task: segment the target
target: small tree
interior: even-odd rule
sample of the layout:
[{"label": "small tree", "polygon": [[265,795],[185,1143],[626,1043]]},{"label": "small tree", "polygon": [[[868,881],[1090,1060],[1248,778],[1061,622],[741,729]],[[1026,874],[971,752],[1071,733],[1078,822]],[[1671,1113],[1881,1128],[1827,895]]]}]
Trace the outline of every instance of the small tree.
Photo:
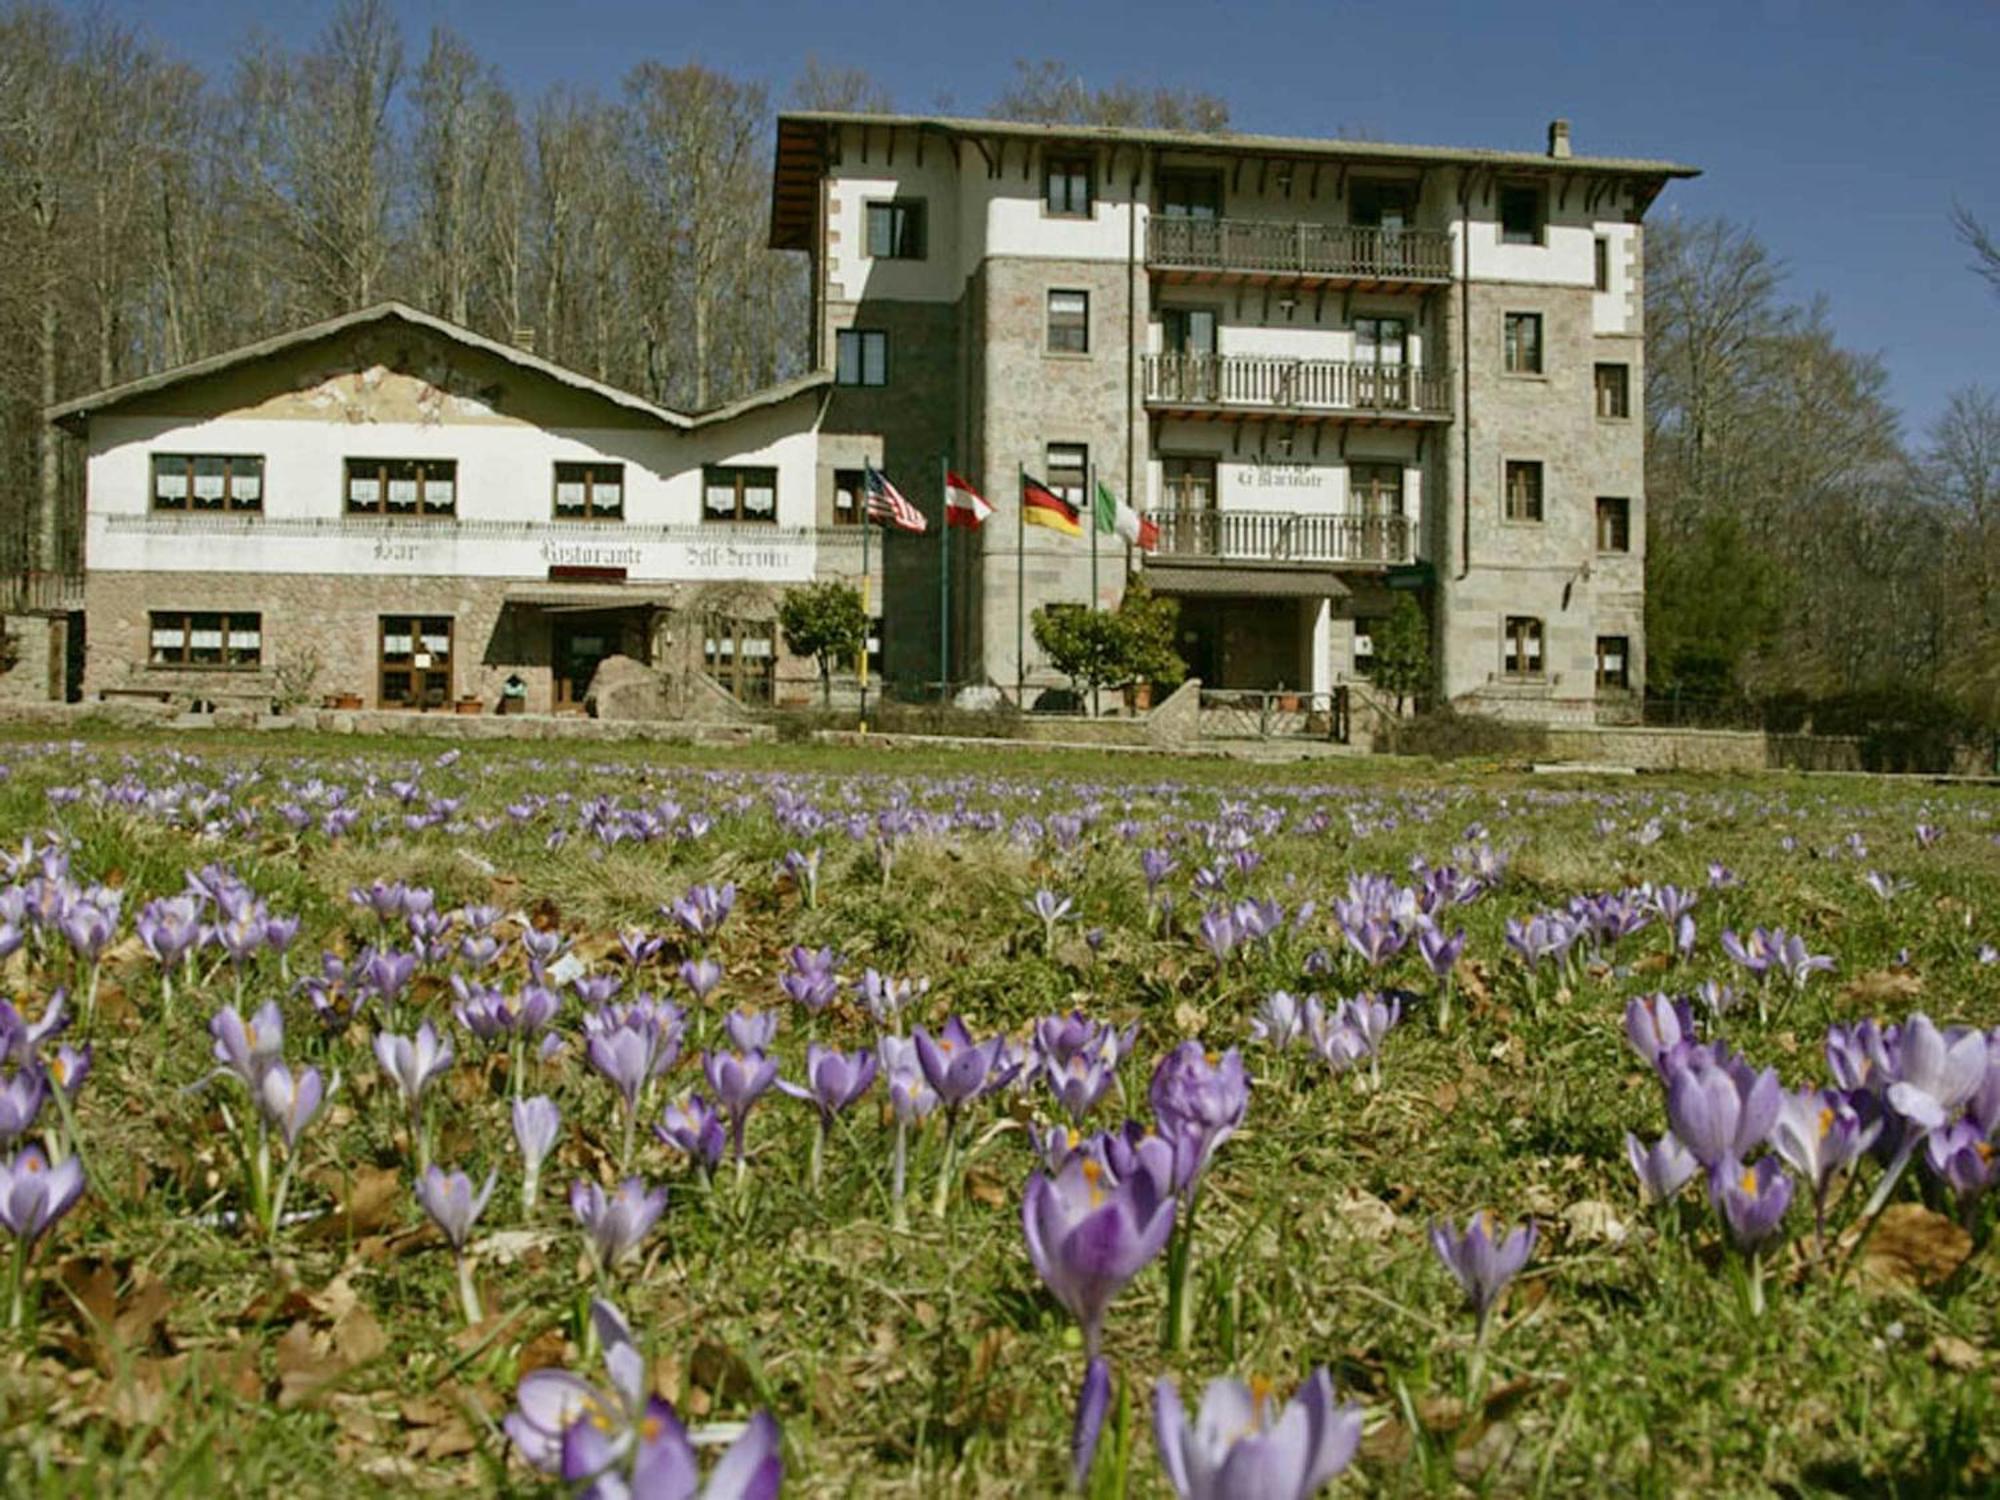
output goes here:
[{"label": "small tree", "polygon": [[824,705],[831,706],[831,677],[835,663],[858,654],[865,647],[867,624],[859,591],[851,585],[829,580],[787,590],[778,607],[778,619],[788,651],[795,655],[816,658],[820,670]]},{"label": "small tree", "polygon": [[1428,624],[1413,595],[1406,592],[1399,595],[1391,613],[1374,632],[1375,681],[1381,689],[1395,695],[1397,712],[1401,714],[1406,699],[1421,696],[1429,687],[1432,674]]},{"label": "small tree", "polygon": [[1127,680],[1150,682],[1155,688],[1169,690],[1180,685],[1187,675],[1187,667],[1176,648],[1179,607],[1176,600],[1154,594],[1143,582],[1135,579],[1128,584],[1116,614],[1125,636]]},{"label": "small tree", "polygon": [[1088,687],[1094,695],[1102,685],[1120,680],[1125,673],[1126,649],[1125,634],[1116,616],[1073,603],[1057,603],[1039,607],[1032,617],[1033,638],[1051,666],[1069,678],[1074,688]]}]

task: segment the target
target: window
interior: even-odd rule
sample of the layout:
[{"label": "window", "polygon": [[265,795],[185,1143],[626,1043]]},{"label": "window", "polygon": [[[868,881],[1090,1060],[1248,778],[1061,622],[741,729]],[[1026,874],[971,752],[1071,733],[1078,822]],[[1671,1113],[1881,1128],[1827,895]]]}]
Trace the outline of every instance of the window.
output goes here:
[{"label": "window", "polygon": [[1596,550],[1603,553],[1625,553],[1630,551],[1630,502],[1625,497],[1598,497],[1596,501]]},{"label": "window", "polygon": [[1544,225],[1544,196],[1541,187],[1529,185],[1503,185],[1500,190],[1499,201],[1502,244],[1540,245],[1543,241]]},{"label": "window", "polygon": [[1506,460],[1504,467],[1504,518],[1511,522],[1540,522],[1543,518],[1543,464],[1539,461]]},{"label": "window", "polygon": [[1354,463],[1349,465],[1349,508],[1351,513],[1369,518],[1401,517],[1403,513],[1404,471],[1402,465],[1391,463]]},{"label": "window", "polygon": [[431,617],[380,616],[378,700],[382,707],[426,709],[446,707],[451,698],[454,620],[451,616]]},{"label": "window", "polygon": [[741,702],[764,705],[770,704],[775,677],[776,645],[773,622],[736,619],[722,616],[709,616],[704,625],[704,670]]},{"label": "window", "polygon": [[1351,222],[1357,226],[1395,231],[1406,227],[1414,217],[1415,199],[1414,183],[1363,178],[1355,180],[1352,190]]},{"label": "window", "polygon": [[1159,213],[1165,217],[1214,221],[1221,217],[1223,190],[1221,174],[1209,171],[1169,171],[1158,173]]},{"label": "window", "polygon": [[863,470],[855,469],[838,469],[833,474],[833,503],[832,522],[836,525],[856,525],[861,523],[865,499]]},{"label": "window", "polygon": [[866,207],[867,253],[872,258],[923,260],[926,254],[925,203],[922,199],[868,203]]},{"label": "window", "polygon": [[1504,675],[1510,677],[1539,677],[1543,671],[1543,629],[1541,620],[1531,617],[1509,616],[1504,621],[1502,662]]},{"label": "window", "polygon": [[1094,200],[1093,165],[1089,157],[1051,157],[1045,164],[1045,209],[1049,215],[1087,217],[1092,214]]},{"label": "window", "polygon": [[1217,502],[1217,461],[1213,456],[1191,455],[1164,455],[1162,459],[1162,505],[1164,509],[1179,511],[1213,511]]},{"label": "window", "polygon": [[1603,292],[1610,290],[1610,243],[1608,237],[1600,235],[1594,239],[1594,286],[1596,291]]},{"label": "window", "polygon": [[154,611],[149,615],[150,635],[149,664],[158,667],[228,670],[254,669],[261,665],[261,615],[256,613]]},{"label": "window", "polygon": [[455,513],[455,460],[402,460],[349,458],[346,462],[346,512],[351,515],[376,514],[391,516],[449,517]]},{"label": "window", "polygon": [[1352,653],[1353,670],[1358,677],[1373,677],[1375,662],[1372,634],[1376,626],[1375,622],[1357,620],[1354,629]]},{"label": "window", "polygon": [[1211,308],[1166,307],[1161,310],[1162,348],[1167,354],[1212,354],[1216,352],[1217,312]]},{"label": "window", "polygon": [[1601,419],[1625,419],[1630,417],[1629,392],[1629,367],[1622,363],[1596,363],[1595,368],[1595,386],[1596,414]]},{"label": "window", "polygon": [[1624,636],[1599,636],[1596,640],[1596,685],[1600,688],[1624,690],[1629,688],[1628,658],[1629,654],[1629,638]]},{"label": "window", "polygon": [[883,386],[887,384],[888,335],[884,330],[839,330],[836,335],[836,380],[838,384],[850,386]]},{"label": "window", "polygon": [[554,517],[560,520],[618,521],[623,519],[623,465],[615,463],[579,463],[559,462],[554,465]]},{"label": "window", "polygon": [[1540,374],[1544,372],[1543,349],[1543,315],[1532,313],[1511,312],[1504,315],[1504,371],[1510,374]]},{"label": "window", "polygon": [[154,510],[258,512],[262,509],[263,458],[250,456],[202,456],[161,454],[152,456]]},{"label": "window", "polygon": [[776,523],[777,469],[768,467],[735,467],[709,466],[704,471],[703,521]]},{"label": "window", "polygon": [[1085,506],[1089,464],[1087,445],[1070,443],[1048,443],[1045,455],[1045,473],[1047,486],[1081,509]]},{"label": "window", "polygon": [[1051,290],[1047,298],[1047,349],[1053,353],[1087,353],[1089,348],[1089,297],[1087,292]]}]

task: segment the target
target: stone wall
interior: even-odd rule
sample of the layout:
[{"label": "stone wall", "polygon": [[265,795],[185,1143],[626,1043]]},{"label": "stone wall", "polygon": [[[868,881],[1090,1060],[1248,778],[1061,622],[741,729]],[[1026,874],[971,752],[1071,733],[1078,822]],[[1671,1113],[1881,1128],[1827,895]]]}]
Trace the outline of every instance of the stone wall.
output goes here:
[{"label": "stone wall", "polygon": [[65,642],[65,622],[59,618],[24,615],[0,616],[0,704],[58,703],[62,701]]}]

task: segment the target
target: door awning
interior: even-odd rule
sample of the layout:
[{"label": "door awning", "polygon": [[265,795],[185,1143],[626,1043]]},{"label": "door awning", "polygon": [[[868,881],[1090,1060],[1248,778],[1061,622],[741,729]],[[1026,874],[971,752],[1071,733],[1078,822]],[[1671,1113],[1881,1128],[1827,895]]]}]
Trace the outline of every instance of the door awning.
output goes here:
[{"label": "door awning", "polygon": [[1334,569],[1305,567],[1172,566],[1149,561],[1142,576],[1155,593],[1171,596],[1344,599],[1352,592],[1349,583]]},{"label": "door awning", "polygon": [[634,588],[621,584],[527,583],[509,587],[504,597],[504,604],[550,611],[585,611],[669,607],[672,601],[664,591]]}]

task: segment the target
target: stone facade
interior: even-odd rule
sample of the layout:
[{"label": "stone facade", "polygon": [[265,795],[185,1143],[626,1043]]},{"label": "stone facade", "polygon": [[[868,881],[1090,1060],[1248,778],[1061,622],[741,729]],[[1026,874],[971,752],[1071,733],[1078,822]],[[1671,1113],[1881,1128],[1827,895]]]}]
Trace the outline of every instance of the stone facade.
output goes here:
[{"label": "stone facade", "polygon": [[68,627],[65,619],[30,615],[0,616],[0,704],[62,703],[63,699]]}]

